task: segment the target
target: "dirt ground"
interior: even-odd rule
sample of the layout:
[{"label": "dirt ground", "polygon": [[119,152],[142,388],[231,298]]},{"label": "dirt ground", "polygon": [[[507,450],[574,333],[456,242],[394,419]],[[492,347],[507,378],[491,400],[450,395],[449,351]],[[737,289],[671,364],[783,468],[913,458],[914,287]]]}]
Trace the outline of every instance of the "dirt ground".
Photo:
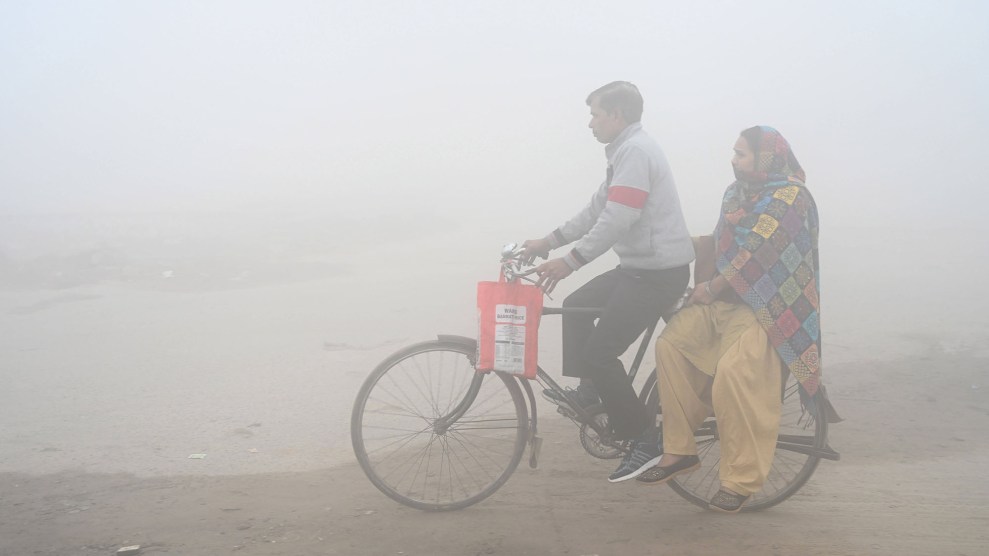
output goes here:
[{"label": "dirt ground", "polygon": [[843,454],[841,462],[823,462],[807,486],[784,504],[757,514],[723,515],[695,508],[667,488],[607,483],[604,479],[612,464],[585,456],[569,423],[556,416],[545,418],[543,457],[536,471],[522,465],[505,487],[481,504],[459,512],[427,513],[400,506],[376,491],[354,462],[312,472],[211,476],[167,476],[143,478],[130,474],[65,472],[43,475],[8,473],[0,475],[0,552],[5,556],[50,555],[107,555],[124,545],[141,544],[143,554],[210,555],[214,554],[521,555],[782,554],[903,554],[984,555],[989,544],[989,487],[984,470],[989,463],[989,386],[983,377],[988,360],[984,353],[946,353],[934,351],[908,360],[863,364],[847,370],[848,383],[830,392],[847,421],[831,427],[831,444]]},{"label": "dirt ground", "polygon": [[[541,405],[540,430],[544,443],[538,470],[522,464],[503,488],[480,504],[459,512],[427,513],[401,506],[377,491],[358,468],[349,443],[349,412],[359,386],[375,364],[400,347],[438,333],[472,333],[474,283],[490,271],[492,255],[463,243],[463,259],[417,264],[436,245],[433,237],[341,255],[289,252],[271,244],[272,259],[226,258],[197,275],[200,259],[166,258],[160,248],[127,247],[127,264],[94,276],[77,272],[78,257],[34,259],[23,268],[53,278],[61,287],[10,282],[0,292],[0,556],[104,556],[138,543],[143,555],[623,555],[968,555],[989,554],[989,434],[989,328],[986,301],[976,297],[985,269],[958,275],[952,288],[942,288],[944,265],[921,265],[906,274],[900,271],[907,244],[933,261],[961,261],[971,247],[947,234],[849,230],[830,234],[823,380],[845,421],[830,428],[830,445],[843,455],[839,462],[823,461],[809,483],[789,501],[762,513],[723,515],[696,508],[667,488],[605,481],[616,462],[597,460],[582,452],[574,426]],[[540,363],[555,376],[559,367],[559,320],[546,319],[540,329]],[[609,264],[605,259],[553,295],[557,304],[569,291]],[[204,260],[226,251],[205,249]]]}]

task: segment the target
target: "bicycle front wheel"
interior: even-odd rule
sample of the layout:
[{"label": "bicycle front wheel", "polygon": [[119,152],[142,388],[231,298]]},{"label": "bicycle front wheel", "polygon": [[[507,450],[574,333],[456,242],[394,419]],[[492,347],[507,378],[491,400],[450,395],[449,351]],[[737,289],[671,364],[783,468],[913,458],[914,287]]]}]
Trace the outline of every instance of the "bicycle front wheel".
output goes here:
[{"label": "bicycle front wheel", "polygon": [[515,378],[501,373],[477,374],[474,368],[475,349],[467,344],[438,340],[416,344],[391,355],[373,371],[360,390],[352,412],[351,429],[352,444],[359,464],[373,484],[387,496],[405,505],[425,510],[456,510],[472,505],[489,496],[505,483],[520,461],[525,449],[528,427],[527,406]]}]

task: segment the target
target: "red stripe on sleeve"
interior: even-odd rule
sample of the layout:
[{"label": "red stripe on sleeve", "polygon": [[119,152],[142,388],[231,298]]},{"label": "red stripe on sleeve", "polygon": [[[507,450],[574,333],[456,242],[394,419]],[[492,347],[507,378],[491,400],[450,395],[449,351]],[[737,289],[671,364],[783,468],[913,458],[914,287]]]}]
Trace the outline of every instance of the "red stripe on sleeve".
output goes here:
[{"label": "red stripe on sleeve", "polygon": [[648,196],[648,192],[640,189],[626,186],[616,186],[614,185],[609,188],[608,196],[608,200],[637,209],[643,208],[646,203]]}]

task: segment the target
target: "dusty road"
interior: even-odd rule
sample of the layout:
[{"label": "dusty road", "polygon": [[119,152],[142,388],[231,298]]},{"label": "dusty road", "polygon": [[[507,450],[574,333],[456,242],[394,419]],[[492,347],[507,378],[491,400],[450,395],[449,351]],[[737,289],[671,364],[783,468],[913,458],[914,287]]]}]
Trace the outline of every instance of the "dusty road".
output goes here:
[{"label": "dusty road", "polygon": [[[477,506],[459,512],[430,514],[399,506],[376,491],[353,461],[348,438],[349,409],[360,383],[376,362],[403,344],[427,338],[431,332],[471,333],[473,313],[466,309],[484,257],[466,265],[446,265],[441,273],[405,271],[400,278],[345,272],[331,278],[216,290],[180,288],[165,282],[146,285],[98,283],[57,290],[10,289],[0,295],[0,555],[107,555],[124,545],[141,544],[143,554],[543,555],[862,554],[987,554],[989,513],[989,380],[989,334],[983,302],[965,296],[976,287],[974,273],[935,297],[917,295],[904,304],[884,288],[894,274],[918,291],[937,277],[936,269],[899,276],[893,266],[878,266],[868,273],[834,270],[825,284],[830,315],[825,330],[825,382],[845,422],[831,427],[830,442],[842,455],[841,462],[823,462],[807,486],[786,503],[762,513],[730,516],[705,512],[680,499],[671,489],[605,482],[614,464],[593,459],[581,451],[574,427],[545,408],[541,422],[545,443],[539,469],[520,468],[503,489]],[[558,324],[546,321],[540,359],[550,369],[558,362]],[[372,266],[385,249],[354,263]],[[388,260],[407,269],[417,250],[409,249],[408,260]],[[888,244],[881,237],[866,248]]]},{"label": "dusty road", "polygon": [[[352,462],[317,471],[244,475],[139,477],[129,474],[67,472],[39,475],[5,472],[0,483],[0,551],[5,555],[104,555],[126,544],[141,544],[146,554],[210,555],[215,554],[521,555],[734,554],[882,554],[979,555],[989,546],[989,483],[985,479],[989,448],[985,432],[989,419],[989,387],[984,387],[985,355],[932,353],[917,359],[862,366],[857,384],[836,391],[847,421],[832,428],[832,442],[843,454],[842,462],[823,462],[809,484],[791,500],[766,512],[730,516],[701,510],[685,502],[670,489],[608,484],[604,479],[612,464],[584,456],[568,423],[559,418],[547,419],[543,460],[536,471],[522,466],[502,490],[475,507],[453,513],[426,513],[399,506],[377,492]],[[874,383],[887,383],[889,397],[852,395]]]}]

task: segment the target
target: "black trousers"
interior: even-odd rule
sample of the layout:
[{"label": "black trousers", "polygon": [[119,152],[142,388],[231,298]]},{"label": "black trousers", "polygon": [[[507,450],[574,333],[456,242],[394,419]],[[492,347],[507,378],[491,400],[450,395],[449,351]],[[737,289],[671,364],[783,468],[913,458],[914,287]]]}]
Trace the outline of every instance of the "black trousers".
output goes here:
[{"label": "black trousers", "polygon": [[563,315],[562,326],[563,375],[590,379],[600,395],[612,429],[618,439],[635,439],[651,428],[644,402],[640,402],[628,377],[622,362],[618,359],[638,337],[678,300],[685,290],[689,279],[689,265],[672,269],[654,270],[615,268],[596,277],[568,296],[563,303],[564,308],[580,307],[603,308],[601,316],[597,319],[583,315]]}]

